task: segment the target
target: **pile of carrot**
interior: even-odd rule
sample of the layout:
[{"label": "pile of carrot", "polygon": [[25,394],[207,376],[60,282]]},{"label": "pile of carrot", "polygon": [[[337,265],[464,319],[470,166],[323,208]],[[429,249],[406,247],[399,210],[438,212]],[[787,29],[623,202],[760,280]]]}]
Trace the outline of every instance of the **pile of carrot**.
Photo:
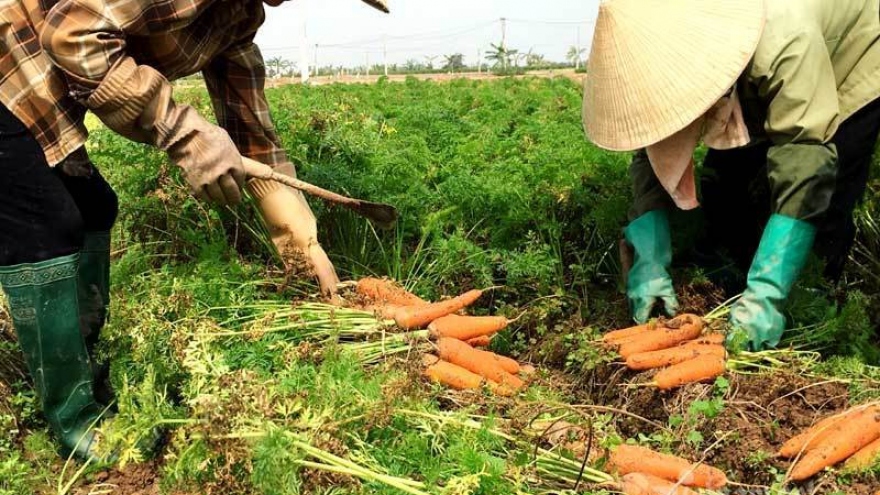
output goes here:
[{"label": "pile of carrot", "polygon": [[661,390],[669,390],[686,384],[709,380],[721,375],[726,371],[726,351],[724,345],[724,336],[720,334],[702,335],[704,323],[700,317],[690,314],[685,314],[661,323],[654,322],[614,331],[605,334],[602,339],[605,345],[615,350],[625,361],[628,368],[640,371],[655,369],[662,369],[655,376],[652,383]]},{"label": "pile of carrot", "polygon": [[517,375],[528,371],[515,360],[478,348],[488,346],[493,336],[512,322],[503,316],[467,316],[455,314],[471,305],[484,294],[482,290],[472,290],[451,299],[433,303],[426,301],[385,279],[366,278],[359,281],[356,289],[359,295],[373,304],[373,308],[381,314],[394,319],[396,325],[405,330],[427,328],[429,338],[435,342],[436,356],[428,354],[423,357],[424,375],[430,380],[458,390],[481,388],[485,383],[491,390],[503,395],[509,395],[521,389],[525,382]]},{"label": "pile of carrot", "polygon": [[790,480],[801,481],[810,478],[826,468],[831,467],[845,461],[845,468],[856,470],[871,468],[880,458],[880,403],[854,407],[842,413],[832,416],[820,421],[804,432],[785,442],[778,452],[779,457],[796,459],[789,476]]},{"label": "pile of carrot", "polygon": [[623,444],[618,446],[612,451],[608,464],[612,471],[620,476],[620,490],[627,495],[658,494],[671,494],[686,495],[697,494],[688,487],[715,489],[723,488],[727,483],[727,476],[719,469],[703,464],[694,464],[684,459],[672,455],[659,453],[643,447]]}]

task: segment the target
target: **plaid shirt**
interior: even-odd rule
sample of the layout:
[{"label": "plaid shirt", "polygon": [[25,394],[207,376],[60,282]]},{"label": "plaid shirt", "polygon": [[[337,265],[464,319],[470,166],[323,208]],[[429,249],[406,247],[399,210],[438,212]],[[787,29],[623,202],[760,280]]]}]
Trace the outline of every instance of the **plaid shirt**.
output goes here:
[{"label": "plaid shirt", "polygon": [[[55,164],[85,142],[86,134],[83,124],[84,107],[78,103],[86,101],[123,58],[131,57],[137,64],[151,67],[172,80],[202,71],[211,98],[218,123],[226,129],[243,155],[271,164],[287,162],[274,130],[264,92],[265,70],[262,57],[252,38],[265,17],[262,0],[0,0],[0,24],[5,24],[0,71],[0,98],[31,130],[43,147],[50,164]],[[53,70],[52,62],[63,71]]]},{"label": "plaid shirt", "polygon": [[57,71],[41,48],[38,33],[44,19],[44,12],[38,0],[15,1],[11,0],[0,0],[0,82],[0,101],[22,121],[42,147],[50,164],[55,165],[85,143],[87,134],[84,124],[85,109],[69,96],[67,86],[61,74]]}]

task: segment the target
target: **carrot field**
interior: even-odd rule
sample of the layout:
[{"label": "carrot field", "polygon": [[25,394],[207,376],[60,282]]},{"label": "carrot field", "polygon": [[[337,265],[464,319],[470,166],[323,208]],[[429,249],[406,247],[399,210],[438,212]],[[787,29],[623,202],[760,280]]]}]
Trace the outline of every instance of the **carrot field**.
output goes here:
[{"label": "carrot field", "polygon": [[[394,204],[402,215],[393,230],[380,230],[346,210],[312,201],[324,245],[344,281],[387,276],[424,300],[439,301],[476,289],[488,289],[467,308],[467,314],[512,319],[489,343],[489,350],[533,367],[516,393],[495,393],[487,387],[460,391],[434,384],[423,375],[423,354],[437,352],[435,343],[358,303],[354,287],[343,288],[344,307],[323,301],[308,274],[282,267],[251,204],[224,210],[195,201],[178,172],[161,153],[120,138],[91,120],[90,155],[120,196],[121,215],[114,232],[110,321],[99,346],[118,394],[119,414],[102,427],[103,447],[120,455],[115,466],[91,465],[58,458],[22,364],[7,314],[0,309],[0,495],[63,494],[266,494],[402,494],[470,495],[620,493],[619,476],[610,460],[619,444],[638,445],[722,470],[729,482],[725,488],[698,493],[875,495],[880,488],[880,462],[861,469],[828,469],[799,483],[790,480],[792,462],[775,455],[782,444],[821,419],[880,399],[880,169],[876,165],[866,201],[858,213],[859,236],[841,286],[825,287],[816,261],[808,268],[786,310],[791,327],[777,351],[731,357],[723,376],[665,391],[655,387],[656,370],[628,370],[615,349],[602,344],[603,333],[630,326],[617,246],[630,202],[629,154],[601,151],[583,138],[580,85],[570,77],[390,82],[274,87],[267,92],[278,132],[302,179],[351,196]],[[708,332],[722,328],[732,293],[728,279],[683,262],[673,267],[683,311],[705,317]],[[672,217],[676,253],[688,253],[698,241],[702,218],[697,210]],[[211,116],[210,99],[202,89],[183,88],[177,95]],[[158,449],[141,449],[153,431],[162,435]]]}]

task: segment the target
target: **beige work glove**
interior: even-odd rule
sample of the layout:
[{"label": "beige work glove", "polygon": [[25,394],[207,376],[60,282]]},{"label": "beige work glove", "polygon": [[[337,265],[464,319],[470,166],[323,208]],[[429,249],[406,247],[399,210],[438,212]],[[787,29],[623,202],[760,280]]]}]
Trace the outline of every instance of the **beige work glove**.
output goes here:
[{"label": "beige work glove", "polygon": [[186,106],[178,113],[174,128],[178,130],[171,135],[170,144],[165,149],[172,161],[181,168],[194,195],[201,200],[210,200],[221,205],[237,205],[241,200],[241,189],[244,185],[247,177],[243,167],[240,153],[225,130],[206,121],[192,107]]},{"label": "beige work glove", "polygon": [[[318,242],[316,219],[301,191],[296,190],[273,181],[253,179],[247,185],[249,191],[256,200],[257,205],[269,229],[272,240],[287,265],[297,268],[304,264],[318,279],[322,292],[326,294],[335,294],[339,279],[333,266],[326,253]],[[275,167],[273,171],[296,178],[294,166],[288,163]]]},{"label": "beige work glove", "polygon": [[241,190],[246,180],[240,154],[226,131],[206,120],[191,106],[177,104],[172,97],[172,87],[162,74],[151,67],[137,64],[131,57],[123,57],[112,68],[98,87],[84,102],[109,128],[130,139],[156,146],[167,152],[172,161],[181,168],[192,191],[200,199],[209,199],[219,204],[237,204],[241,199]]}]

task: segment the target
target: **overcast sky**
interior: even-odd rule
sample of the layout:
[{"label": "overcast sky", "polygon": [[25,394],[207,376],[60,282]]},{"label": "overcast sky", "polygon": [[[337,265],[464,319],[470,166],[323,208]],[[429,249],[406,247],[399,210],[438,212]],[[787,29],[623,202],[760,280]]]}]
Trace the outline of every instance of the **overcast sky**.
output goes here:
[{"label": "overcast sky", "polygon": [[[390,0],[391,14],[384,14],[357,0],[293,0],[275,8],[267,8],[267,21],[256,38],[267,59],[278,56],[294,61],[301,59],[300,46],[305,45],[309,64],[313,64],[317,45],[318,65],[363,65],[368,57],[371,64],[381,63],[385,47],[389,63],[403,63],[410,58],[425,63],[425,56],[439,56],[434,64],[439,64],[442,55],[459,52],[465,55],[465,64],[473,65],[479,50],[485,53],[492,43],[499,43],[502,31],[500,18],[507,18],[507,46],[525,52],[530,50],[545,55],[548,60],[563,61],[569,48],[577,43],[579,33],[581,47],[588,48],[591,39],[593,23],[598,7],[597,0]],[[302,42],[304,30],[307,42]]]}]

